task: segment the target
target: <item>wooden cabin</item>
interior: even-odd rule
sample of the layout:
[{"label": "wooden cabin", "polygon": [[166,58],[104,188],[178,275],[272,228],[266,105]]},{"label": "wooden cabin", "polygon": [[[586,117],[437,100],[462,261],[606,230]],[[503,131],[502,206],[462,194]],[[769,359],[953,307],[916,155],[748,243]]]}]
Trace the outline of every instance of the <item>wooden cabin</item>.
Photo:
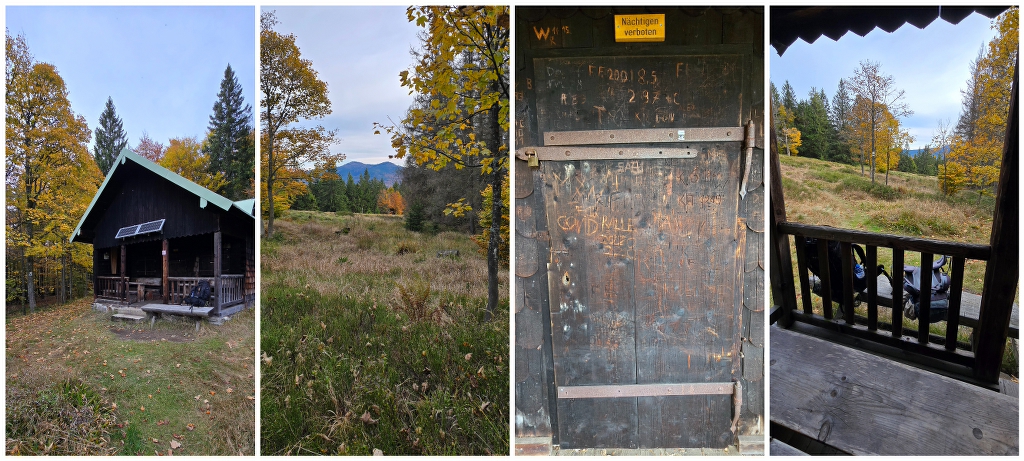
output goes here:
[{"label": "wooden cabin", "polygon": [[[771,455],[787,455],[799,451],[821,454],[931,455],[1019,455],[1019,407],[1016,383],[1000,379],[1000,367],[1008,335],[1017,335],[1014,300],[1018,287],[1019,231],[1019,150],[1018,89],[1016,75],[1013,85],[990,243],[978,245],[834,228],[788,220],[774,128],[770,146],[770,272],[773,306],[770,317]],[[837,39],[849,31],[863,35],[878,26],[889,33],[908,23],[921,28],[940,18],[954,24],[976,11],[992,19],[1008,7],[983,8],[967,7],[772,7],[770,32],[771,44],[780,54],[799,37],[812,44],[822,36]],[[875,270],[881,253],[892,254],[891,274],[902,274],[903,261],[910,254],[918,253],[925,268],[941,254],[952,258],[949,310],[943,336],[929,330],[928,309],[922,309],[917,328],[908,328],[902,312],[902,289],[888,290],[871,282],[880,280]],[[822,285],[828,288],[830,278],[842,277],[842,299],[830,299],[829,289],[822,290],[822,308],[813,307],[806,254],[791,249],[804,238],[817,238],[819,260],[825,260],[827,242],[840,242],[843,270],[830,275],[826,263],[821,270]],[[867,288],[864,311],[854,309],[852,244],[866,247]],[[985,261],[984,285],[975,309],[965,307],[971,298],[961,289],[966,260]],[[922,305],[927,306],[931,287],[926,276],[921,285]],[[956,336],[963,325],[974,329],[966,344]]]},{"label": "wooden cabin", "polygon": [[764,11],[762,7],[517,7],[515,30],[515,222],[515,454],[581,453],[586,454],[711,454],[764,452],[764,313],[763,204]]},{"label": "wooden cabin", "polygon": [[175,308],[200,280],[207,280],[213,288],[213,297],[209,307],[182,310],[189,315],[216,317],[229,315],[255,303],[255,200],[232,201],[194,183],[126,149],[121,153],[74,231],[71,241],[93,244],[93,283],[96,301],[120,304],[164,306],[163,311],[178,313]]}]

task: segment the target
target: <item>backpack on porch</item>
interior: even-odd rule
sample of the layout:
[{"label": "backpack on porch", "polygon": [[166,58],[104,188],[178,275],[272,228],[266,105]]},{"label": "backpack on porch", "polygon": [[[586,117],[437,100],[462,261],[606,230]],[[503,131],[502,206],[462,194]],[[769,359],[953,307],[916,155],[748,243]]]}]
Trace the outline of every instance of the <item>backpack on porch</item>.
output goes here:
[{"label": "backpack on porch", "polygon": [[[842,313],[843,283],[842,276],[843,272],[840,242],[830,241],[827,248],[827,261],[830,278],[829,291],[832,301],[838,303]],[[821,297],[823,288],[820,282],[821,266],[822,262],[819,260],[817,247],[818,239],[814,238],[804,238],[801,243],[803,248],[798,251],[803,251],[807,261],[808,268],[815,276],[811,277],[812,291]],[[865,251],[861,245],[852,244],[853,252],[853,270],[854,278],[853,282],[854,298],[859,302],[859,295],[865,292],[867,288],[867,279],[864,265],[866,260]],[[889,276],[884,270],[884,266],[879,265],[877,272]]]},{"label": "backpack on porch", "polygon": [[[931,289],[929,323],[934,323],[947,320],[948,315],[950,276],[942,272],[942,268],[946,263],[948,258],[944,255],[932,264],[931,272]],[[911,320],[917,319],[920,314],[920,284],[923,276],[921,267],[904,265],[904,278],[903,289],[907,294],[904,307],[904,315]]]},{"label": "backpack on porch", "polygon": [[193,307],[204,307],[210,300],[212,293],[212,288],[207,280],[200,280],[192,289],[188,297],[183,299],[183,304],[187,304]]},{"label": "backpack on porch", "polygon": [[[827,261],[830,278],[830,292],[832,300],[836,302],[841,302],[843,293],[842,266],[842,259],[839,241],[829,241],[827,249]],[[863,292],[867,287],[866,276],[863,265],[866,258],[863,247],[855,245],[851,245],[854,250],[854,289],[855,293]],[[808,268],[820,281],[821,269],[821,263],[819,259],[817,247],[818,239],[814,238],[804,238],[803,243],[803,248],[807,261]],[[815,283],[813,292],[820,296],[822,288],[819,283]]]}]

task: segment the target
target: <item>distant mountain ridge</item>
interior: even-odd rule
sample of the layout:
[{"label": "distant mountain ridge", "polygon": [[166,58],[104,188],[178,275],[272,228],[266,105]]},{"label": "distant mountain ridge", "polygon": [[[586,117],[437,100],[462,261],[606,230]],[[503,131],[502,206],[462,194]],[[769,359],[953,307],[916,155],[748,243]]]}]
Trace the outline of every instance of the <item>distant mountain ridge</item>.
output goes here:
[{"label": "distant mountain ridge", "polygon": [[[942,154],[949,152],[949,147],[947,146],[939,150],[932,148],[930,152],[931,155],[934,156],[941,153]],[[912,149],[907,151],[908,155],[916,158],[919,154],[923,152],[923,147],[918,149]]]},{"label": "distant mountain ridge", "polygon": [[336,168],[339,179],[346,180],[350,173],[354,180],[358,181],[360,176],[367,170],[371,178],[382,180],[386,186],[390,187],[400,180],[403,167],[390,162],[383,162],[375,165],[371,165],[356,161],[350,161]]}]

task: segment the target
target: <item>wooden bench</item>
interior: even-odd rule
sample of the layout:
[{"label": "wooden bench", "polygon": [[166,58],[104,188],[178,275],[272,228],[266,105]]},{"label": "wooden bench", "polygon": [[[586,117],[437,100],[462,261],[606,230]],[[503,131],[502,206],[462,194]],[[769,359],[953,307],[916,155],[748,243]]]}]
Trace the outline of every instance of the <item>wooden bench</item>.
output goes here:
[{"label": "wooden bench", "polygon": [[772,422],[850,454],[862,455],[1019,455],[1018,399],[821,339],[773,326],[770,330],[770,405]]},{"label": "wooden bench", "polygon": [[[976,328],[980,314],[981,296],[976,294],[965,292],[961,292],[960,325]],[[882,275],[878,275],[878,305],[890,308],[892,307],[892,287],[888,279]],[[1019,312],[1017,304],[1014,304],[1010,319],[1009,332],[1009,336],[1013,338],[1019,338],[1018,324]]]},{"label": "wooden bench", "polygon": [[210,313],[213,311],[214,307],[192,307],[188,305],[156,304],[148,304],[141,307],[142,311],[151,314],[169,314],[196,317],[209,317]]}]

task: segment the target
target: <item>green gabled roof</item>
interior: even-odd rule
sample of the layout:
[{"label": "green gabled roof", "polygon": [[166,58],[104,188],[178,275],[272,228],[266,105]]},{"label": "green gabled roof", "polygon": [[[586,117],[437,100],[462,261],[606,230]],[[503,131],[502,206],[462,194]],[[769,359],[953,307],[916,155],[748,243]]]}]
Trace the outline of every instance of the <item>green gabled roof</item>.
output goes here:
[{"label": "green gabled roof", "polygon": [[231,208],[238,208],[249,216],[255,217],[254,207],[255,203],[254,199],[245,200],[234,202],[179,175],[125,148],[121,152],[101,185],[94,196],[92,201],[76,227],[69,240],[73,242],[75,237],[79,235],[83,225],[106,188],[121,166],[127,162],[131,161],[195,195],[199,198],[200,208],[204,208],[209,204],[228,212]]},{"label": "green gabled roof", "polygon": [[251,216],[255,217],[255,198],[251,199],[247,199],[233,202],[233,205]]}]

